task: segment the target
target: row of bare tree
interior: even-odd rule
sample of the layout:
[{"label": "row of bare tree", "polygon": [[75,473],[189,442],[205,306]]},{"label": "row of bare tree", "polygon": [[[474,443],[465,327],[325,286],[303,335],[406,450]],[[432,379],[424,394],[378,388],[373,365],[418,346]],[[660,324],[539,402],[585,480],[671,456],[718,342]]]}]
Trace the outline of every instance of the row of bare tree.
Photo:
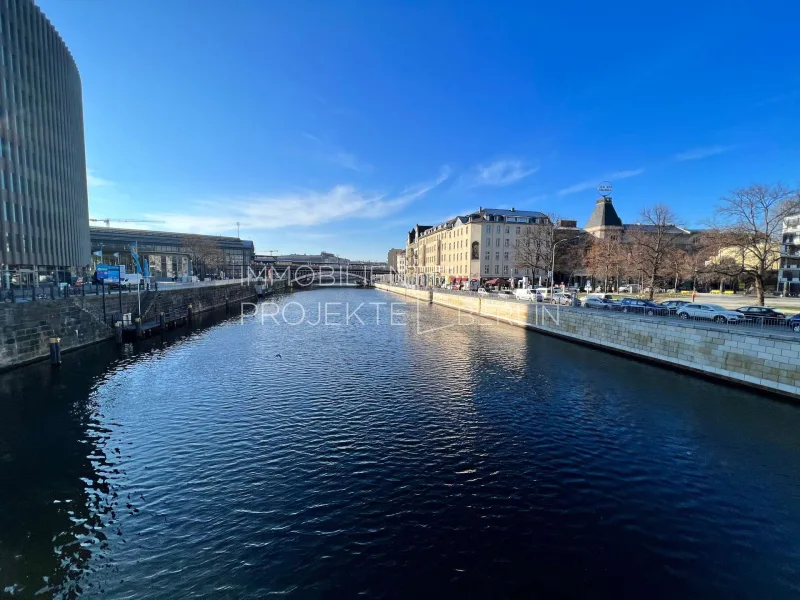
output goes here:
[{"label": "row of bare tree", "polygon": [[757,184],[736,190],[721,199],[712,219],[703,230],[691,234],[681,227],[681,221],[669,206],[659,203],[642,211],[640,224],[626,227],[625,232],[611,230],[601,239],[579,230],[556,227],[557,217],[550,215],[550,225],[528,228],[517,241],[516,266],[531,273],[549,272],[554,258],[556,271],[570,278],[577,272],[594,277],[608,291],[610,282],[625,280],[641,282],[647,287],[651,300],[657,287],[679,287],[682,282],[692,279],[697,283],[704,283],[714,278],[747,283],[754,286],[759,304],[764,305],[765,281],[779,268],[781,237],[784,219],[790,215],[800,213],[800,193],[777,182],[771,185]]}]

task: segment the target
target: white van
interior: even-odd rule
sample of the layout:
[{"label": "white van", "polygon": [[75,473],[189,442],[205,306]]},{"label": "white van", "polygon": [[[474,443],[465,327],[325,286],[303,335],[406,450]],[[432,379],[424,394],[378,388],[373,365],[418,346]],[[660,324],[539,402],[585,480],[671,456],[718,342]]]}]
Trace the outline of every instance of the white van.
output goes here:
[{"label": "white van", "polygon": [[514,294],[515,298],[532,302],[542,301],[539,299],[542,297],[536,290],[532,289],[515,289]]}]

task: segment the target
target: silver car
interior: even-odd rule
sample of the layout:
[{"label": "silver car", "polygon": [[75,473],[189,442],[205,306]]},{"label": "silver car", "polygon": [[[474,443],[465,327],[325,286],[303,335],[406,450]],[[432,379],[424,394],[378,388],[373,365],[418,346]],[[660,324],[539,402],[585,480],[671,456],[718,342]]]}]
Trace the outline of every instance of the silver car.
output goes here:
[{"label": "silver car", "polygon": [[744,315],[735,311],[729,310],[721,306],[713,304],[697,304],[691,303],[680,307],[675,314],[682,319],[690,319],[688,318],[710,320],[719,323],[738,323],[744,320]]}]

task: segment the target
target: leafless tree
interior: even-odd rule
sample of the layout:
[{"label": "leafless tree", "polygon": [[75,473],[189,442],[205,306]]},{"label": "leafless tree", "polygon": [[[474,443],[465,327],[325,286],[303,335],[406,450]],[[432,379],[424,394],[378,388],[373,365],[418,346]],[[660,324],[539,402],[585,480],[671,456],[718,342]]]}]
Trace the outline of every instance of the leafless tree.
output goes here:
[{"label": "leafless tree", "polygon": [[697,269],[696,264],[697,255],[683,248],[675,247],[670,250],[666,256],[666,260],[669,266],[672,288],[677,291],[681,282],[694,277],[695,273]]},{"label": "leafless tree", "polygon": [[668,264],[667,258],[670,251],[675,248],[680,238],[685,232],[676,225],[676,216],[669,207],[663,204],[657,204],[642,210],[641,223],[633,226],[629,226],[626,232],[631,245],[633,254],[645,281],[649,284],[648,298],[652,301],[655,290],[657,280],[664,275],[665,268]]},{"label": "leafless tree", "polygon": [[219,243],[211,237],[191,234],[187,234],[183,236],[183,246],[187,253],[191,256],[194,268],[202,267],[205,272],[217,272],[224,264],[224,253]]},{"label": "leafless tree", "polygon": [[585,265],[588,272],[597,280],[603,280],[603,291],[607,292],[609,288],[609,280],[613,281],[616,276],[617,280],[626,258],[626,250],[616,237],[607,236],[601,239],[593,239],[590,243],[585,258]]},{"label": "leafless tree", "polygon": [[[535,276],[537,272],[549,272],[553,266],[552,262],[555,256],[555,271],[572,274],[581,267],[585,250],[585,235],[574,228],[564,227],[558,227],[559,217],[554,214],[549,214],[540,224],[524,227],[520,235],[517,239],[515,250],[515,266],[524,272],[530,272],[531,276]],[[557,251],[554,257],[553,250],[557,246]]]},{"label": "leafless tree", "polygon": [[576,272],[584,268],[586,261],[587,253],[591,243],[592,236],[586,232],[570,228],[556,230],[556,241],[565,239],[564,243],[559,243],[555,258],[555,271],[566,276],[567,283],[571,280]]},{"label": "leafless tree", "polygon": [[709,234],[717,253],[709,266],[719,275],[731,278],[746,278],[754,283],[759,305],[764,305],[765,281],[770,273],[779,267],[780,255],[780,238],[785,217],[800,211],[800,196],[797,190],[791,189],[780,183],[770,184],[754,184],[747,187],[734,190],[727,196],[722,198],[715,212],[715,218]]},{"label": "leafless tree", "polygon": [[550,222],[524,227],[520,235],[517,239],[515,250],[515,266],[523,272],[530,272],[532,277],[536,277],[536,271],[549,270],[555,232],[555,228],[552,221]]}]

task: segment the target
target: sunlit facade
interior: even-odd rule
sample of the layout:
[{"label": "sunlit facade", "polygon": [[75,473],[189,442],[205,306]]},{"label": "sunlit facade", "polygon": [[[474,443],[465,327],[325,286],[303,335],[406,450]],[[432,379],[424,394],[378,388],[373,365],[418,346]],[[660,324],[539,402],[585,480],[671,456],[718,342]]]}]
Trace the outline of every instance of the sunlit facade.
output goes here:
[{"label": "sunlit facade", "polygon": [[517,240],[522,238],[530,228],[546,226],[551,222],[545,213],[534,211],[520,211],[512,209],[480,208],[474,213],[454,218],[434,226],[417,226],[408,233],[405,260],[405,282],[426,286],[436,286],[447,283],[484,282],[491,279],[504,278],[536,277],[543,275],[518,266],[516,254]]}]

